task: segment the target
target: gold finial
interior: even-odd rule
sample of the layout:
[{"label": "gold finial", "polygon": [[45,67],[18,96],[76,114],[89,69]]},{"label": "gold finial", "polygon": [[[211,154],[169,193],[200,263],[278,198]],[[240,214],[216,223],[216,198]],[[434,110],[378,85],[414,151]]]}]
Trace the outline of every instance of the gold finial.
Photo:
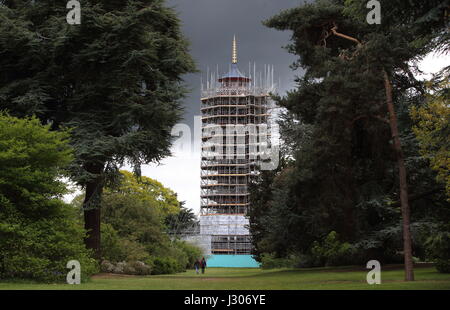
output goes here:
[{"label": "gold finial", "polygon": [[232,63],[235,64],[238,62],[237,59],[237,48],[236,37],[234,36],[233,40],[233,44],[232,59]]}]

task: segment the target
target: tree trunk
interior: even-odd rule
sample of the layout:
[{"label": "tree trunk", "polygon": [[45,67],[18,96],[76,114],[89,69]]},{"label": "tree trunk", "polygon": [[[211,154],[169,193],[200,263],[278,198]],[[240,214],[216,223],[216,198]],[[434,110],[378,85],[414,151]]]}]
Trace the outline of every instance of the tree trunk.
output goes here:
[{"label": "tree trunk", "polygon": [[408,199],[408,194],[407,177],[403,151],[401,146],[398,129],[397,119],[393,103],[392,86],[387,72],[383,70],[384,79],[387,102],[387,106],[389,114],[389,120],[395,153],[396,153],[397,162],[399,170],[400,195],[400,199],[402,218],[403,240],[404,255],[405,275],[405,281],[414,281],[412,253],[412,245],[410,227],[410,209]]},{"label": "tree trunk", "polygon": [[92,249],[94,252],[94,257],[99,260],[101,258],[100,243],[100,220],[101,210],[100,208],[101,196],[103,189],[103,179],[102,175],[103,167],[101,164],[87,168],[88,172],[98,175],[96,178],[86,184],[86,192],[85,199],[83,203],[84,215],[85,228],[87,231],[87,235],[85,239],[85,244],[88,249]]}]

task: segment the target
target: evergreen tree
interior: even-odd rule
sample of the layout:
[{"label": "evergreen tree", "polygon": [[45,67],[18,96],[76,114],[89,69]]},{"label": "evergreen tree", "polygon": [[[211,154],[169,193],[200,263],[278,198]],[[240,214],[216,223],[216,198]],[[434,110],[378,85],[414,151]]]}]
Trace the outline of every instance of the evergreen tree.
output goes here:
[{"label": "evergreen tree", "polygon": [[84,214],[86,228],[89,232],[86,242],[87,247],[95,249],[99,258],[100,240],[100,213],[99,204],[104,186],[115,179],[121,166],[127,162],[132,165],[138,174],[141,164],[159,160],[169,154],[171,128],[180,118],[181,109],[180,102],[186,91],[182,84],[181,76],[194,70],[193,61],[188,53],[187,43],[180,31],[179,21],[174,11],[166,7],[164,0],[86,0],[81,3],[81,25],[69,25],[66,21],[67,9],[65,0],[52,1],[46,0],[32,2],[23,0],[6,0],[0,6],[0,68],[0,109],[7,109],[13,115],[21,117],[35,114],[45,123],[50,123],[54,130],[71,127],[71,143],[75,151],[75,159],[71,167],[73,179],[85,189]]},{"label": "evergreen tree", "polygon": [[193,212],[193,210],[188,208],[184,206],[185,202],[181,201],[179,204],[179,212],[176,214],[170,214],[165,218],[165,223],[168,233],[175,237],[179,237],[185,233],[193,233],[199,231],[199,222],[196,216]]},{"label": "evergreen tree", "polygon": [[[412,61],[418,59],[433,49],[442,47],[446,41],[441,39],[446,35],[445,10],[449,1],[381,1],[382,21],[380,25],[369,25],[366,20],[368,10],[364,1],[323,0],[285,11],[265,22],[267,26],[280,30],[292,30],[292,42],[287,49],[300,57],[293,68],[301,67],[306,70],[305,77],[297,79],[298,89],[279,101],[280,105],[299,116],[300,121],[312,126],[312,144],[308,151],[314,155],[305,156],[305,148],[298,150],[296,164],[299,170],[308,169],[294,188],[296,192],[301,192],[299,206],[315,208],[315,214],[322,214],[322,227],[335,228],[345,240],[356,241],[358,228],[358,208],[364,202],[389,193],[390,180],[386,176],[392,167],[391,160],[396,162],[398,189],[395,194],[399,198],[403,222],[403,246],[406,280],[413,280],[412,249],[408,187],[404,150],[402,146],[396,110],[403,95],[409,93],[424,93],[423,85],[414,79]],[[311,158],[312,162],[305,162],[304,158]]]}]

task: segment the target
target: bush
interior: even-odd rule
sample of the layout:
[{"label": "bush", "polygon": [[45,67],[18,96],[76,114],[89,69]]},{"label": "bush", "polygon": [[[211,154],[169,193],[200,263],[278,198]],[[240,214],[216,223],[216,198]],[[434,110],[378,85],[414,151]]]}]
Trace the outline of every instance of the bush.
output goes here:
[{"label": "bush", "polygon": [[312,258],[315,266],[335,266],[351,264],[354,251],[352,245],[346,242],[343,243],[338,240],[338,235],[335,231],[331,231],[320,243],[316,241],[313,244],[311,251]]},{"label": "bush", "polygon": [[107,260],[103,260],[100,265],[100,268],[101,272],[110,273],[114,273],[115,267],[114,263],[111,263],[111,262]]},{"label": "bush", "polygon": [[436,269],[441,273],[450,273],[450,259],[437,259],[436,262]]},{"label": "bush", "polygon": [[133,235],[125,234],[121,237],[111,224],[107,223],[103,223],[101,227],[102,231],[101,237],[102,255],[103,262],[101,267],[103,272],[117,273],[122,274],[158,274],[182,272],[188,268],[192,268],[195,260],[202,256],[202,252],[199,248],[184,241],[177,240],[171,241],[167,238],[155,244],[149,244],[137,241]]},{"label": "bush", "polygon": [[152,274],[156,275],[163,274],[172,274],[180,271],[184,269],[176,260],[170,257],[155,257],[152,262],[154,267],[153,266]]},{"label": "bush", "polygon": [[450,232],[445,230],[443,231],[436,232],[433,236],[429,237],[425,244],[427,251],[427,256],[436,262],[436,268],[439,272],[444,273],[450,273]]},{"label": "bush", "polygon": [[115,229],[111,225],[107,223],[103,223],[101,227],[101,241],[102,259],[113,262],[120,262],[124,261],[128,262],[139,261],[144,261],[150,256],[146,250],[144,245],[135,240],[131,239],[133,237],[129,235],[129,239],[124,237],[120,237]]},{"label": "bush", "polygon": [[196,260],[201,258],[203,253],[202,254],[202,250],[198,247],[194,245],[188,243],[184,241],[179,241],[178,240],[177,245],[185,254],[187,258],[186,266],[186,270],[187,269],[193,268],[193,266]]},{"label": "bush", "polygon": [[65,281],[68,270],[65,265],[71,260],[78,260],[81,265],[81,281],[85,280],[92,274],[98,271],[97,263],[91,257],[91,252],[86,249],[83,243],[85,232],[76,215],[75,210],[59,199],[68,192],[66,184],[60,178],[67,174],[67,168],[73,159],[72,150],[69,145],[69,131],[50,131],[50,125],[42,126],[37,118],[20,119],[0,113],[0,274],[0,278],[28,279],[46,282],[56,282]]},{"label": "bush", "polygon": [[295,256],[295,260],[293,266],[293,267],[298,268],[309,268],[314,267],[314,258],[310,255],[303,254],[299,254]]},{"label": "bush", "polygon": [[[144,268],[143,272],[147,272],[147,265],[155,274],[181,272],[192,266],[196,259],[202,255],[200,249],[183,241],[171,239],[167,233],[164,224],[164,219],[178,209],[180,205],[173,193],[156,181],[149,178],[142,177],[139,183],[130,172],[122,172],[123,178],[120,185],[113,189],[107,189],[102,198],[101,238],[102,254],[102,259],[108,261],[104,265],[105,270],[114,270],[114,272],[135,274],[140,267]],[[145,266],[135,266],[136,262],[145,262]],[[114,264],[114,268],[108,264]]]},{"label": "bush", "polygon": [[137,275],[150,275],[152,270],[152,266],[140,261],[128,262],[121,262],[115,263],[104,260],[101,264],[101,271],[108,273],[124,274]]},{"label": "bush", "polygon": [[68,271],[66,267],[67,262],[71,260],[79,260],[81,267],[81,280],[84,281],[99,270],[98,265],[91,256],[91,252],[86,249],[83,243],[84,231],[81,225],[74,220],[74,215],[68,206],[60,201],[59,206],[59,215],[32,222],[15,220],[11,218],[0,220],[0,278],[29,279],[45,282],[65,282]]},{"label": "bush", "polygon": [[117,262],[121,261],[126,260],[127,256],[126,252],[123,249],[120,245],[120,238],[116,230],[110,224],[106,223],[101,223],[101,250],[102,260],[106,261]]},{"label": "bush", "polygon": [[134,261],[136,262],[132,262],[131,265],[134,269],[135,270],[135,274],[140,275],[150,275],[152,271],[152,266],[150,266],[140,261]]},{"label": "bush", "polygon": [[266,269],[280,268],[289,267],[293,267],[292,261],[288,258],[279,258],[275,257],[275,254],[271,253],[264,253],[262,254],[261,255],[261,268]]}]

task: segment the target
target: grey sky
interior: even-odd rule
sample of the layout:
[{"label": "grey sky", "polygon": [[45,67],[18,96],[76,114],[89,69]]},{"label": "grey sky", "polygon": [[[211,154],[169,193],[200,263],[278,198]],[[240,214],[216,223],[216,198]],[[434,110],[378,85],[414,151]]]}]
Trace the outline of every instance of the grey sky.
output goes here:
[{"label": "grey sky", "polygon": [[[199,70],[203,71],[203,77],[208,66],[214,70],[219,64],[219,71],[223,73],[228,69],[231,58],[232,38],[235,33],[238,43],[238,51],[239,67],[242,72],[248,71],[249,62],[256,63],[257,68],[266,64],[274,65],[276,82],[279,77],[281,81],[280,94],[293,87],[294,72],[288,67],[296,58],[281,47],[288,43],[290,36],[290,32],[282,32],[270,29],[262,25],[262,21],[285,9],[294,7],[304,1],[294,0],[169,0],[168,4],[176,9],[182,22],[182,31],[191,43],[191,52],[197,64]],[[198,115],[200,107],[200,79],[201,73],[186,75],[186,83],[193,90],[185,102],[185,123],[192,125],[194,115]]]}]

